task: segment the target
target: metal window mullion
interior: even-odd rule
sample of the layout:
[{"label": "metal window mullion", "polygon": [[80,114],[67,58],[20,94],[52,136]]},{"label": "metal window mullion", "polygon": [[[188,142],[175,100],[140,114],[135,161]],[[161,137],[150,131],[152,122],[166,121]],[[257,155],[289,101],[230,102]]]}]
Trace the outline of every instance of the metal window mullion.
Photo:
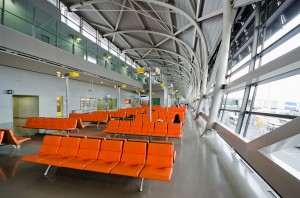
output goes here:
[{"label": "metal window mullion", "polygon": [[237,57],[253,40],[253,36],[251,36],[247,42],[243,44],[243,46],[236,52],[234,54],[232,58],[233,59]]},{"label": "metal window mullion", "polygon": [[[295,1],[293,0],[285,0],[278,8],[264,23],[264,24],[261,25],[266,26],[267,26],[273,22],[291,3]],[[265,15],[267,18],[266,14],[266,10],[265,13]]]},{"label": "metal window mullion", "polygon": [[2,8],[1,19],[1,24],[4,25],[4,18],[5,4],[5,0],[3,0],[2,4]]},{"label": "metal window mullion", "polygon": [[[224,110],[222,110],[222,103],[223,103],[223,100],[224,100],[224,109],[226,107],[227,98],[228,98],[228,92],[225,97],[223,97],[223,100],[221,101],[221,107],[219,111],[219,116],[220,116],[220,112],[223,111],[223,112],[220,118],[220,120],[222,120],[224,115]],[[225,99],[224,99],[225,98]]]},{"label": "metal window mullion", "polygon": [[97,51],[96,60],[96,64],[99,65],[99,33],[97,29],[96,31],[96,41]]},{"label": "metal window mullion", "polygon": [[257,51],[258,42],[259,38],[260,26],[261,16],[260,18],[261,12],[261,2],[257,2],[256,4],[255,15],[254,30],[252,46],[252,49],[250,63],[249,71],[253,71],[255,67],[255,66]]},{"label": "metal window mullion", "polygon": [[[254,105],[255,100],[257,91],[257,84],[254,85],[254,90],[252,98],[250,105],[250,110],[251,112]],[[251,114],[252,113],[248,113],[248,117],[246,123],[244,131],[242,135],[244,137],[246,136],[248,127],[249,125]],[[246,112],[247,114],[247,111]]]},{"label": "metal window mullion", "polygon": [[273,117],[279,118],[290,119],[294,119],[298,117],[298,116],[289,115],[281,114],[268,113],[256,112],[250,111],[246,111],[247,114],[251,114],[264,116]]},{"label": "metal window mullion", "polygon": [[81,16],[79,19],[79,30],[82,35],[83,33],[83,20]]},{"label": "metal window mullion", "polygon": [[[35,22],[36,18],[35,20],[36,16],[36,7],[34,3],[33,6],[33,16],[32,31],[32,37],[35,38],[36,38],[35,29]],[[6,0],[2,0],[4,1]]]},{"label": "metal window mullion", "polygon": [[260,53],[259,54],[260,57],[262,57],[266,54],[283,44],[283,43],[287,41],[291,38],[299,33],[300,29],[300,25],[297,25],[297,26],[284,35],[280,38],[270,45],[265,49],[263,49],[263,45],[265,41],[266,29],[266,27],[264,27],[263,33],[264,37],[262,45],[262,49]]},{"label": "metal window mullion", "polygon": [[238,68],[234,70],[234,71],[227,75],[228,77],[232,77],[231,76],[236,74],[237,73],[241,70],[243,69],[251,63],[251,60],[248,61]]},{"label": "metal window mullion", "polygon": [[[255,27],[253,36],[252,49],[250,62],[249,71],[250,71],[254,70],[255,66],[256,56],[257,52],[257,48],[259,35],[260,22],[261,8],[261,2],[257,2],[256,4],[255,15],[255,20],[254,25]],[[240,134],[246,111],[248,99],[250,95],[251,86],[246,86],[242,103],[241,110],[239,116],[238,122],[235,131],[235,133]]]},{"label": "metal window mullion", "polygon": [[253,12],[246,21],[239,31],[235,36],[233,40],[230,42],[232,43],[238,39],[239,37],[243,32],[245,28],[249,25],[251,21],[255,16],[254,12]]},{"label": "metal window mullion", "polygon": [[241,130],[240,132],[242,126],[245,115],[246,110],[247,106],[248,99],[250,94],[250,90],[251,88],[250,86],[246,86],[243,99],[242,102],[241,109],[240,109],[238,121],[236,126],[235,133],[240,134]]}]

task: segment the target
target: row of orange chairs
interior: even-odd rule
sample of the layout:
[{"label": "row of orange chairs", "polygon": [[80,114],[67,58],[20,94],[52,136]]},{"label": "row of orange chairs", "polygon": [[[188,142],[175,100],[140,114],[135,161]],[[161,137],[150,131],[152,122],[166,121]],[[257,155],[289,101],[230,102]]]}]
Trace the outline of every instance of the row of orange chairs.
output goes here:
[{"label": "row of orange chairs", "polygon": [[182,125],[177,123],[155,122],[144,121],[144,122],[139,121],[117,120],[111,120],[108,124],[107,129],[102,131],[110,134],[114,134],[135,135],[144,136],[155,137],[176,138],[180,138],[182,142]]},{"label": "row of orange chairs", "polygon": [[[172,107],[164,108],[160,106],[152,106],[152,113],[166,114],[169,113],[186,113],[186,108],[185,106],[179,107]],[[138,114],[143,114],[149,112],[149,107],[147,106],[142,106],[144,107],[139,107],[123,109],[127,111],[127,115],[130,116],[134,116]]]},{"label": "row of orange chairs", "polygon": [[[164,114],[160,114],[152,113],[152,121],[156,121],[158,120],[164,122],[173,122],[174,119],[176,114],[178,114],[182,123],[184,124],[185,120],[185,117],[183,113],[174,113]],[[149,114],[137,114],[134,119],[136,121],[149,121]]]},{"label": "row of orange chairs", "polygon": [[50,166],[64,167],[68,168],[105,173],[115,174],[142,178],[140,190],[141,192],[144,178],[157,180],[170,181],[175,157],[174,146],[172,142],[158,142],[130,141],[115,139],[105,139],[103,140],[91,138],[65,137],[55,136],[45,136],[39,153],[23,157],[21,160],[31,162],[49,165],[44,175],[47,175]]},{"label": "row of orange chairs", "polygon": [[46,131],[49,130],[58,130],[67,131],[67,132],[75,130],[77,125],[77,119],[73,118],[59,118],[41,117],[28,117],[24,125],[18,127],[30,129],[45,129]]},{"label": "row of orange chairs", "polygon": [[97,123],[97,127],[98,127],[100,123],[107,123],[109,119],[109,114],[106,112],[103,112],[99,113],[93,113],[89,114],[81,113],[70,113],[69,116],[71,118],[81,119],[82,122],[95,122]]},{"label": "row of orange chairs", "polygon": [[14,146],[14,148],[16,148],[20,146],[20,144],[26,141],[32,139],[28,137],[14,136],[14,135],[13,131],[9,129],[0,129],[0,144],[5,144]]}]

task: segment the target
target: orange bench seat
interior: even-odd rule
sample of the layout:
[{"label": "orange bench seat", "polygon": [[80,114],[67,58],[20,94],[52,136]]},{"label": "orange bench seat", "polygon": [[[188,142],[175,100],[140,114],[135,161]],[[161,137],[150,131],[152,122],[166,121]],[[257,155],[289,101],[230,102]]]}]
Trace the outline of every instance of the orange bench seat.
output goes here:
[{"label": "orange bench seat", "polygon": [[31,162],[49,165],[44,175],[46,175],[50,167],[55,166],[90,171],[122,175],[142,178],[142,182],[139,190],[142,191],[143,182],[144,178],[166,181],[170,181],[173,169],[174,153],[175,153],[173,143],[157,142],[139,141],[132,140],[128,141],[119,138],[113,139],[98,139],[83,137],[69,137],[67,136],[49,135],[44,137],[43,143],[39,153],[23,157],[21,160]]}]

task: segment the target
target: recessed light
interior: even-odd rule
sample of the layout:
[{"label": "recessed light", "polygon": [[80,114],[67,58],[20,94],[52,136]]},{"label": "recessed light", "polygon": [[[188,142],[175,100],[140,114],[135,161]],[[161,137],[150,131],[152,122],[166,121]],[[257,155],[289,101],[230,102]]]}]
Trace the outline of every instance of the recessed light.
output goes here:
[{"label": "recessed light", "polygon": [[102,84],[103,84],[103,82],[99,82]]}]

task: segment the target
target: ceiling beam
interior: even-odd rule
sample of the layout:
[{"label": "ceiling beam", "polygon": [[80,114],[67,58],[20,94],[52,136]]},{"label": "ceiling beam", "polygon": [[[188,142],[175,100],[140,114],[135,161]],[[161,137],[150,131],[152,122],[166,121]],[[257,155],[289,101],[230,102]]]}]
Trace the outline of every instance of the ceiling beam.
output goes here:
[{"label": "ceiling beam", "polygon": [[127,53],[128,51],[137,50],[148,50],[146,49],[152,50],[156,50],[163,51],[167,53],[169,53],[175,56],[177,56],[184,60],[190,64],[194,67],[196,67],[196,65],[195,64],[190,61],[192,60],[187,59],[181,55],[175,52],[170,51],[165,49],[159,48],[153,48],[144,47],[140,48],[135,48],[127,49],[123,49],[122,52]]},{"label": "ceiling beam", "polygon": [[[167,37],[176,41],[179,43],[180,43],[186,47],[191,53],[195,54],[195,53],[192,48],[183,41],[180,39],[174,36],[167,34],[151,30],[124,30],[120,31],[117,31],[109,33],[104,34],[103,37],[114,36],[112,35],[118,34],[135,33],[147,33],[154,34],[162,36]],[[196,55],[195,56],[196,58]]]},{"label": "ceiling beam", "polygon": [[[125,4],[126,6],[127,0],[124,0],[122,5],[121,10],[119,13],[115,28],[114,27],[115,32],[117,30],[122,17],[122,16],[124,9]],[[115,38],[115,36],[113,36],[112,42],[114,42]]]},{"label": "ceiling beam", "polygon": [[[194,18],[196,14],[195,9],[196,7],[193,0],[188,0],[188,4],[189,4],[191,10],[192,10],[194,16]],[[200,1],[201,0],[198,0],[198,4]]]},{"label": "ceiling beam", "polygon": [[97,10],[91,3],[90,5],[91,7],[102,20],[113,30],[114,28],[106,18],[99,12]]},{"label": "ceiling beam", "polygon": [[[134,12],[134,13],[136,16],[139,22],[143,29],[146,29],[143,22],[141,18],[137,12]],[[154,44],[149,34],[147,34],[148,38],[152,45],[153,47],[154,45]],[[136,10],[136,9],[132,2],[129,0],[129,3],[134,10]]]},{"label": "ceiling beam", "polygon": [[[162,6],[170,9],[174,11],[179,14],[183,15],[191,24],[191,26],[193,26],[196,28],[199,35],[202,43],[202,47],[204,52],[204,67],[207,67],[208,59],[208,52],[207,47],[206,40],[202,31],[195,20],[187,13],[179,8],[170,4],[167,3],[154,0],[132,0],[132,2],[145,2],[154,4]],[[100,2],[96,0],[92,0],[90,1],[80,2],[69,7],[71,11],[77,11],[77,9],[84,6],[89,5],[96,3],[98,3]],[[198,61],[199,65],[201,65],[201,62]]]}]

